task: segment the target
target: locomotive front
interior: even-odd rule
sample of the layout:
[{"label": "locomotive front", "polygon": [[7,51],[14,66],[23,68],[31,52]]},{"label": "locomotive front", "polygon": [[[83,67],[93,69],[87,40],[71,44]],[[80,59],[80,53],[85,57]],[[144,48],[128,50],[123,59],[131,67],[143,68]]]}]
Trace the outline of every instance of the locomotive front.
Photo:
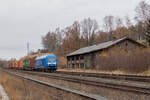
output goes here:
[{"label": "locomotive front", "polygon": [[53,69],[56,70],[57,68],[57,57],[54,55],[48,55],[46,61],[47,59],[47,66],[48,66]]},{"label": "locomotive front", "polygon": [[57,57],[55,55],[51,54],[43,56],[41,56],[36,58],[35,61],[35,68],[38,69],[48,71],[53,71],[57,70]]}]

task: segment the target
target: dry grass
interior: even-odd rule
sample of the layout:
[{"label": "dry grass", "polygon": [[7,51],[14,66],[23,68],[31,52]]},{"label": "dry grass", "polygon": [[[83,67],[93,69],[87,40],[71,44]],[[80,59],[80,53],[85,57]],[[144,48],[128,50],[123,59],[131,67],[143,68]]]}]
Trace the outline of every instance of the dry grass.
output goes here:
[{"label": "dry grass", "polygon": [[69,88],[77,90],[84,92],[89,93],[97,94],[110,99],[113,100],[150,100],[150,96],[142,94],[129,92],[125,91],[122,91],[109,88],[99,87],[88,85],[87,85],[80,83],[76,83],[60,80],[47,78],[45,77],[41,77],[34,75],[25,75],[28,76],[33,77],[39,80],[45,81],[49,83],[55,84],[63,86],[67,88]]},{"label": "dry grass", "polygon": [[150,69],[147,71],[145,71],[141,73],[136,74],[138,75],[143,76],[150,76]]},{"label": "dry grass", "polygon": [[33,98],[31,99],[30,94],[30,93],[34,91],[29,91],[32,89],[28,88],[33,85],[26,82],[28,81],[26,81],[19,79],[14,78],[16,77],[11,77],[11,76],[3,72],[1,72],[0,75],[0,82],[3,86],[7,93],[10,99],[11,100],[27,100],[27,98],[30,98],[29,100],[35,100]]},{"label": "dry grass", "polygon": [[146,76],[150,76],[150,70],[138,73],[127,72],[118,70],[112,71],[105,71],[90,69],[69,69],[65,68],[67,69],[58,69],[58,71],[62,71],[71,72],[82,72],[91,73],[95,73],[108,74],[115,74],[128,75],[135,75]]},{"label": "dry grass", "polygon": [[0,95],[0,100],[2,100],[1,93]]},{"label": "dry grass", "polygon": [[104,71],[91,69],[58,69],[58,71],[62,71],[71,72],[81,72],[92,73],[96,73],[109,74],[132,74],[130,73],[129,73],[117,70],[115,71]]},{"label": "dry grass", "polygon": [[87,98],[79,96],[80,95],[75,95],[71,93],[65,92],[61,90],[56,89],[52,87],[49,87],[37,84],[33,82],[21,79],[22,78],[17,78],[8,74],[4,72],[0,71],[0,82],[3,86],[10,99],[11,100],[88,100]]}]

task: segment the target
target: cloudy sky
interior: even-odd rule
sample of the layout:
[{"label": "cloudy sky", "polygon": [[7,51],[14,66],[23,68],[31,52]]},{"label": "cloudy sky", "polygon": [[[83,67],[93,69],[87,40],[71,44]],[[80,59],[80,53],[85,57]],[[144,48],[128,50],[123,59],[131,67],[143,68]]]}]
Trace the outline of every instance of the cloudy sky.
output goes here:
[{"label": "cloudy sky", "polygon": [[25,55],[26,55],[27,50],[26,49],[26,45],[28,41],[30,44],[30,50],[37,50],[38,48],[42,48],[41,41],[41,36],[45,35],[49,30],[53,30],[58,27],[63,28],[70,25],[76,20],[80,21],[84,18],[86,18],[90,17],[97,20],[100,26],[102,24],[102,20],[104,16],[109,15],[119,16],[123,18],[124,16],[128,15],[131,19],[135,16],[134,10],[136,6],[141,0],[0,0],[0,58],[7,59],[11,57],[15,57],[19,58]]}]

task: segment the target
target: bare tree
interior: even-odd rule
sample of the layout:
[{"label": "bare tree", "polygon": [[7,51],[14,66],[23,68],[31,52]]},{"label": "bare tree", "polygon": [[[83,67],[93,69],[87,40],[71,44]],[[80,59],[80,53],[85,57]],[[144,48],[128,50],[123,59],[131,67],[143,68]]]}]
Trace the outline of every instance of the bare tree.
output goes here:
[{"label": "bare tree", "polygon": [[109,35],[111,35],[107,32],[104,32],[101,30],[97,32],[96,37],[96,42],[97,44],[102,43],[108,41],[109,41]]},{"label": "bare tree", "polygon": [[133,39],[136,39],[135,34],[135,30],[136,30],[132,22],[131,23],[131,18],[130,20],[129,16],[125,16],[125,20],[127,31],[125,34],[125,36],[129,37]]},{"label": "bare tree", "polygon": [[8,63],[6,60],[1,59],[0,60],[0,67],[8,67],[6,66],[4,65]]},{"label": "bare tree", "polygon": [[145,2],[146,1],[141,1],[137,7],[136,6],[135,12],[136,10],[136,15],[135,19],[139,21],[145,22],[146,21],[150,18],[150,5]]},{"label": "bare tree", "polygon": [[146,26],[143,22],[139,21],[135,26],[134,38],[135,36],[136,38],[136,40],[142,40],[146,39],[146,35],[145,37],[146,33]]},{"label": "bare tree", "polygon": [[56,36],[57,44],[56,42],[57,47],[60,47],[62,43],[63,36],[62,32],[63,34],[62,30],[59,29],[61,28],[56,28],[55,32]]},{"label": "bare tree", "polygon": [[72,26],[72,30],[74,34],[74,38],[77,43],[77,49],[81,48],[80,47],[80,39],[81,35],[80,37],[81,33],[80,35],[81,31],[80,25],[81,26],[79,22],[77,21],[75,21]]},{"label": "bare tree", "polygon": [[133,25],[129,17],[130,16],[125,16],[125,21],[127,28],[131,27]]},{"label": "bare tree", "polygon": [[57,41],[56,34],[53,32],[49,32],[45,35],[47,36],[42,37],[42,43],[45,49],[46,49],[50,52],[54,52],[55,48],[56,50],[57,45]]},{"label": "bare tree", "polygon": [[65,35],[63,39],[62,44],[61,46],[64,52],[64,54],[70,53],[71,52],[80,48],[80,41],[81,43],[80,39],[81,41],[80,36],[81,38],[80,33],[80,23],[77,21],[75,21],[72,25],[64,29],[63,32]]},{"label": "bare tree", "polygon": [[96,20],[93,20],[89,18],[88,19],[84,19],[81,23],[82,34],[85,39],[86,37],[87,45],[87,46],[92,45],[94,41],[94,35],[96,32],[98,28],[98,24]]},{"label": "bare tree", "polygon": [[113,34],[112,36],[113,32],[113,31],[115,27],[114,20],[114,16],[110,16],[112,15],[108,16],[105,16],[103,20],[104,22],[104,27],[105,31],[109,33],[110,35],[109,36],[109,40],[112,40],[113,38]]},{"label": "bare tree", "polygon": [[104,22],[104,27],[105,31],[109,32],[113,31],[114,27],[114,16],[110,16],[112,15],[108,16],[105,16],[103,20]]},{"label": "bare tree", "polygon": [[135,10],[136,14],[135,20],[136,19],[138,21],[135,27],[136,29],[136,34],[135,35],[137,40],[142,40],[146,38],[146,27],[148,26],[146,26],[148,22],[148,21],[150,18],[150,5],[145,2],[146,1],[141,1],[138,6],[137,6]]},{"label": "bare tree", "polygon": [[115,17],[116,28],[119,27],[123,26],[123,23],[121,18],[119,17]]}]

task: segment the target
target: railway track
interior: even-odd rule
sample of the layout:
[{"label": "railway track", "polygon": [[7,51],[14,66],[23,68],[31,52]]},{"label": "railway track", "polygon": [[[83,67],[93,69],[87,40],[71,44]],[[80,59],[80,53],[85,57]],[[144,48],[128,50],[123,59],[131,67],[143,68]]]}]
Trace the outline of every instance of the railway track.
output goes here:
[{"label": "railway track", "polygon": [[[82,75],[81,73],[75,75],[75,73],[69,73],[72,75],[63,74],[59,72],[55,73],[45,73],[39,72],[23,71],[19,71],[22,73],[26,74],[35,75],[40,77],[44,77],[58,80],[62,80],[71,82],[83,84],[90,85],[98,87],[103,87],[117,89],[124,91],[139,93],[146,94],[150,95],[150,87],[149,83],[148,83],[145,85],[145,83],[141,83],[144,84],[144,85],[140,85],[142,84],[138,82],[137,84],[133,78],[133,76],[129,76],[129,77],[122,75],[115,75],[118,77],[112,76],[112,78],[111,80],[111,76],[101,76],[94,74],[96,75],[92,74],[86,74]],[[131,80],[129,84],[129,82],[122,81],[124,79],[133,80],[131,83]],[[139,81],[145,80],[144,82],[150,82],[145,79],[140,79]],[[107,77],[107,80],[103,78]],[[120,79],[123,77],[123,79],[121,80]],[[135,80],[138,81],[137,79]],[[104,75],[106,75],[105,73]],[[140,77],[136,77],[138,78]]]},{"label": "railway track", "polygon": [[24,76],[20,74],[16,74],[16,73],[5,70],[2,70],[5,72],[9,74],[17,77],[22,78],[26,80],[28,80],[36,83],[39,84],[50,87],[56,88],[56,89],[71,93],[76,95],[80,95],[79,96],[84,98],[85,99],[86,98],[88,100],[109,100],[105,98],[98,95],[88,93],[84,93],[79,91],[66,88],[53,84],[52,84],[45,82],[44,82],[40,80],[35,79],[30,77]]},{"label": "railway track", "polygon": [[150,82],[150,76],[142,76],[132,75],[128,75],[114,74],[108,74],[94,73],[79,72],[69,72],[61,71],[57,71],[57,73],[64,74],[72,75],[81,76],[92,77],[110,79],[115,79],[119,80],[117,79],[122,80],[136,81],[141,82]]}]

